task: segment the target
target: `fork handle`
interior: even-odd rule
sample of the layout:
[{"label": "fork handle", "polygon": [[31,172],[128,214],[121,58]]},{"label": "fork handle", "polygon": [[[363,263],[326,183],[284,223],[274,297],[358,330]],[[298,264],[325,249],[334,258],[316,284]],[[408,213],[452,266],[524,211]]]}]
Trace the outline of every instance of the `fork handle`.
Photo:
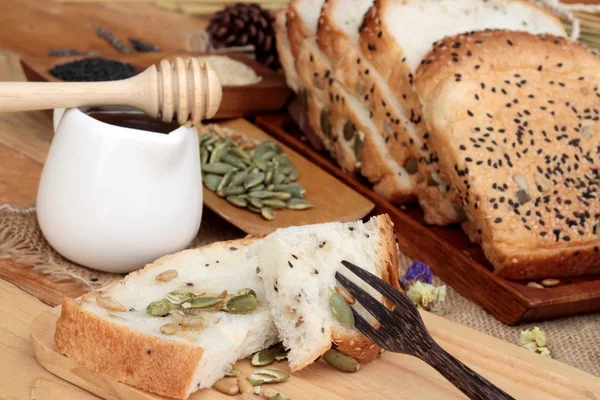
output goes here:
[{"label": "fork handle", "polygon": [[515,399],[455,358],[434,342],[420,357],[424,361],[439,372],[443,376],[470,399],[475,400],[513,400]]}]

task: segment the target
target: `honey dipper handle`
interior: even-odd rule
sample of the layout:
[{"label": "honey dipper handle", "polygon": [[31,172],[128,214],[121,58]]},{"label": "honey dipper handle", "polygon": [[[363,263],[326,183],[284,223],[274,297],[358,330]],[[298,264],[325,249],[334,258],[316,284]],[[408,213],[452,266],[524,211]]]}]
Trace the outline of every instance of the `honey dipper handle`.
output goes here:
[{"label": "honey dipper handle", "polygon": [[196,58],[185,59],[177,58],[172,61],[162,60],[159,67],[152,66],[136,76],[125,80],[105,82],[0,82],[0,112],[10,112],[101,105],[111,105],[132,106],[156,118],[161,117],[163,121],[170,121],[175,118],[181,125],[189,121],[196,122],[215,116],[221,102],[222,90],[217,73],[211,65],[201,65]]}]

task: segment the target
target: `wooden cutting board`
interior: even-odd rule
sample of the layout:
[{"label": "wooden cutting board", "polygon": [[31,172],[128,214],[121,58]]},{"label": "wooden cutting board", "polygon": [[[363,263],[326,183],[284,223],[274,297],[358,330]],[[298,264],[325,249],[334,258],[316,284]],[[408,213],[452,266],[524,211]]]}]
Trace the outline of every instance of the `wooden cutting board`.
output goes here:
[{"label": "wooden cutting board", "polygon": [[[600,399],[600,379],[558,362],[530,352],[511,344],[495,339],[424,311],[423,318],[431,334],[442,347],[517,399],[571,400],[582,399]],[[359,400],[438,399],[448,400],[465,398],[462,394],[431,368],[419,360],[410,356],[386,352],[380,359],[364,366],[356,373],[350,374],[337,371],[321,361],[299,372],[293,374],[288,381],[272,386],[294,400],[324,399],[331,400]],[[164,398],[131,387],[90,371],[54,351],[53,342],[56,321],[60,313],[60,306],[38,316],[32,323],[30,329],[35,355],[39,363],[50,372],[105,399],[117,400],[155,400]],[[224,400],[234,398],[209,389],[194,393],[189,399],[196,400]],[[241,361],[236,367],[247,375],[253,368],[247,361]],[[275,363],[271,367],[287,370],[285,363]]]}]

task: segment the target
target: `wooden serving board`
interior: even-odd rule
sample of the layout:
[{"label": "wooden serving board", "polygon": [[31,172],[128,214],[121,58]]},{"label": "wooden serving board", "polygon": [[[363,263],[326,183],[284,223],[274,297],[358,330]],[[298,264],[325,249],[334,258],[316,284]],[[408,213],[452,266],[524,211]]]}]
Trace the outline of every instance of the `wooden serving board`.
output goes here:
[{"label": "wooden serving board", "polygon": [[[176,57],[226,56],[244,63],[253,69],[262,79],[256,84],[244,86],[224,86],[221,105],[214,119],[242,117],[281,110],[293,92],[287,86],[283,75],[274,71],[252,59],[249,55],[238,53],[193,53],[171,52],[151,52],[149,53],[121,54],[110,56],[105,56],[105,58],[131,64],[140,73],[152,65],[156,65],[163,59],[172,59]],[[50,69],[57,65],[90,57],[86,56],[69,56],[67,57],[22,57],[21,64],[26,76],[29,81],[40,82],[56,82],[61,81],[49,73]]]},{"label": "wooden serving board", "polygon": [[[517,399],[571,400],[582,399],[600,399],[600,379],[594,377],[564,364],[527,351],[514,345],[495,339],[429,313],[423,312],[424,321],[431,334],[441,346],[482,375]],[[293,400],[312,400],[316,399],[343,400],[454,399],[464,399],[463,395],[434,370],[419,360],[410,356],[385,352],[381,358],[362,367],[357,373],[351,374],[340,372],[320,361],[299,372],[293,374],[289,380],[275,387]],[[38,316],[32,323],[30,329],[34,352],[39,363],[50,372],[105,399],[118,400],[152,400],[164,398],[134,388],[88,370],[55,351],[53,343],[55,324],[60,314],[60,306]],[[208,388],[195,393],[189,398],[197,400],[224,400],[233,398]],[[247,375],[253,368],[247,361],[241,361],[236,367]],[[285,363],[281,362],[270,366],[288,371]]]},{"label": "wooden serving board", "polygon": [[479,245],[472,244],[459,225],[444,227],[426,225],[423,221],[423,214],[420,208],[415,204],[398,207],[377,194],[363,181],[344,173],[327,153],[316,151],[309,146],[303,134],[289,116],[282,114],[257,117],[255,123],[276,138],[357,191],[375,204],[374,213],[389,213],[397,228],[400,250],[410,257],[427,263],[442,280],[482,307],[502,322],[507,325],[600,311],[600,276],[587,276],[561,279],[561,285],[551,288],[539,289],[526,286],[527,282],[505,280],[495,275],[492,267],[486,259]]}]

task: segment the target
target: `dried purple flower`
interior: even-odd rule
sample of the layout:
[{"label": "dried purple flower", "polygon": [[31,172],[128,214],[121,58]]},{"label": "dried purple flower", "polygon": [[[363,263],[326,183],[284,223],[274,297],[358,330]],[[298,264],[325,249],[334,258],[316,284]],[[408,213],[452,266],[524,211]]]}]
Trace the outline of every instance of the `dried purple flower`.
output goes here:
[{"label": "dried purple flower", "polygon": [[401,280],[405,288],[406,288],[415,281],[422,281],[420,282],[431,284],[433,279],[433,274],[428,265],[422,262],[417,261],[413,261],[411,265],[404,276],[402,276]]}]

